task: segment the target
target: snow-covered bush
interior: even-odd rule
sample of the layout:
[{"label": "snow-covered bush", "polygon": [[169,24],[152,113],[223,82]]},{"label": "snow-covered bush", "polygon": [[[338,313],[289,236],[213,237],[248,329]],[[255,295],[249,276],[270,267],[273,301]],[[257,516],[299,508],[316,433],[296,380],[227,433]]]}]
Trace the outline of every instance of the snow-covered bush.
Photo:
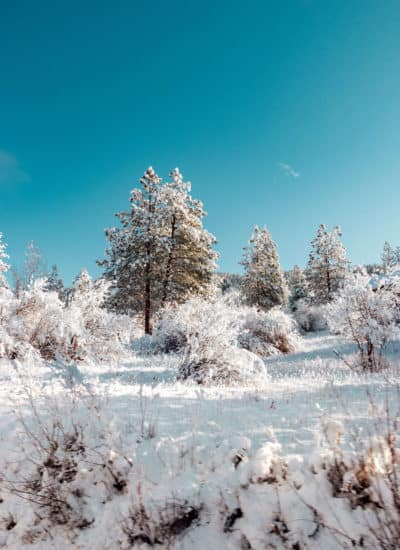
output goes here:
[{"label": "snow-covered bush", "polygon": [[38,279],[26,290],[21,289],[17,297],[8,287],[0,286],[0,358],[16,359],[24,361],[32,359],[75,361],[87,361],[91,360],[99,362],[121,359],[127,355],[132,332],[133,324],[127,316],[111,313],[102,307],[108,284],[102,281],[93,283],[87,274],[86,287],[74,289],[67,305],[61,301],[58,292],[46,290],[46,279]]},{"label": "snow-covered bush", "polygon": [[74,337],[77,357],[82,359],[100,361],[117,360],[126,356],[134,325],[131,319],[126,315],[121,315],[109,312],[103,307],[111,283],[102,279],[93,282],[87,270],[82,270],[75,282],[70,294],[65,312],[66,317],[70,325],[78,324]]},{"label": "snow-covered bush", "polygon": [[297,303],[297,308],[294,314],[294,316],[300,328],[305,332],[314,332],[324,330],[327,328],[326,311],[326,305],[311,305],[305,300],[299,300]]},{"label": "snow-covered bush", "polygon": [[395,305],[396,301],[392,288],[387,285],[376,284],[375,280],[371,280],[367,274],[356,274],[348,280],[343,289],[340,290],[335,300],[327,308],[328,323],[331,330],[348,338],[356,344],[359,354],[360,365],[364,370],[375,371],[380,369],[385,363],[383,355],[386,342],[400,337],[400,332],[396,322],[397,313]]},{"label": "snow-covered bush", "polygon": [[122,529],[127,539],[127,543],[131,549],[144,544],[150,547],[158,546],[162,546],[166,548],[173,548],[177,538],[194,525],[198,524],[201,510],[201,504],[194,505],[185,500],[180,500],[176,499],[167,501],[164,506],[155,510],[147,509],[143,501],[140,484],[137,489],[137,495],[122,525]]},{"label": "snow-covered bush", "polygon": [[161,353],[178,352],[182,354],[180,378],[192,378],[199,382],[210,381],[226,382],[255,379],[264,376],[263,364],[254,356],[265,357],[275,354],[293,352],[301,346],[294,319],[278,307],[266,312],[261,312],[253,308],[241,305],[236,292],[209,299],[193,298],[178,307],[165,310],[152,337],[140,341],[139,349],[146,352]]},{"label": "snow-covered bush", "polygon": [[295,320],[279,308],[274,308],[266,313],[252,309],[244,316],[244,321],[241,325],[238,340],[241,347],[254,353],[262,357],[265,357],[279,353],[286,353],[293,352],[301,346],[300,338],[297,332]]},{"label": "snow-covered bush", "polygon": [[238,347],[238,337],[240,328],[241,318],[239,310],[227,304],[223,298],[209,300],[197,297],[189,300],[177,308],[168,310],[162,319],[154,335],[155,345],[162,351],[181,351],[182,355],[179,371],[179,379],[192,379],[199,383],[206,383],[215,382],[226,383],[252,380],[265,378],[265,367],[258,357],[251,353]]},{"label": "snow-covered bush", "polygon": [[[15,315],[10,324],[10,331],[16,340],[27,343],[37,350],[43,359],[52,360],[58,355],[68,358],[74,358],[73,334],[80,329],[71,323],[67,323],[64,314],[64,306],[55,292],[44,292],[45,279],[37,279],[28,290],[20,292]],[[76,319],[74,324],[78,324]]]},{"label": "snow-covered bush", "polygon": [[29,501],[33,513],[23,515],[23,542],[32,543],[38,538],[43,538],[50,530],[62,527],[68,531],[68,542],[72,544],[80,531],[92,525],[96,519],[96,512],[92,502],[104,503],[126,492],[132,461],[122,455],[112,447],[112,437],[99,400],[81,386],[69,390],[64,388],[61,399],[54,394],[46,396],[45,401],[36,399],[34,389],[26,384],[25,388],[27,400],[25,408],[18,411],[17,421],[19,425],[19,456],[27,460],[23,472],[16,466],[13,479],[5,481],[7,493]]}]

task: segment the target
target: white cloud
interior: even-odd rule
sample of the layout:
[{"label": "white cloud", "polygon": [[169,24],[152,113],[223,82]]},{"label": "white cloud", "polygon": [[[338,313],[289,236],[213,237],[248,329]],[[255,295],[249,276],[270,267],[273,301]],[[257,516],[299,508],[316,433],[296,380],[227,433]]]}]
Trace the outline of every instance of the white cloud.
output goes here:
[{"label": "white cloud", "polygon": [[279,162],[278,165],[281,170],[285,173],[285,175],[295,178],[298,178],[300,175],[300,173],[296,171],[293,167],[288,164],[283,163]]},{"label": "white cloud", "polygon": [[28,173],[22,170],[15,156],[10,153],[0,149],[0,184],[19,183],[29,181],[30,177]]}]

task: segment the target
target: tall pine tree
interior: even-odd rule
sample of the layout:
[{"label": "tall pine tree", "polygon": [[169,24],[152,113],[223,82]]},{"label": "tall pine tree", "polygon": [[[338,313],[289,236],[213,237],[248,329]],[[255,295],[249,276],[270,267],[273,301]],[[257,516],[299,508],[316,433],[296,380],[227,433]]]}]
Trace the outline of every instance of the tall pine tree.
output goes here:
[{"label": "tall pine tree", "polygon": [[335,293],[342,285],[348,273],[349,263],[346,257],[346,250],[341,241],[342,234],[339,226],[334,227],[330,233],[325,225],[321,224],[318,229],[316,238],[311,241],[311,250],[306,271],[306,275],[309,291],[309,297],[312,303],[323,304],[331,301]]},{"label": "tall pine tree", "polygon": [[266,228],[261,229],[256,226],[249,242],[249,246],[244,249],[244,256],[241,262],[245,269],[242,288],[246,301],[249,305],[254,305],[263,310],[268,310],[275,306],[287,304],[288,290],[285,278],[281,270],[278,256],[276,246]]},{"label": "tall pine tree", "polygon": [[193,199],[190,195],[190,183],[184,183],[179,170],[175,169],[171,174],[172,181],[164,183],[150,166],[140,181],[141,188],[132,190],[130,211],[116,214],[122,227],[107,229],[106,236],[110,244],[106,251],[106,258],[98,263],[105,268],[105,277],[112,282],[111,306],[117,311],[143,313],[145,333],[152,333],[152,319],[156,311],[167,303],[178,303],[183,301],[191,294],[199,294],[205,291],[212,279],[216,266],[217,256],[212,247],[216,239],[202,227],[202,219],[205,215],[201,202]]}]

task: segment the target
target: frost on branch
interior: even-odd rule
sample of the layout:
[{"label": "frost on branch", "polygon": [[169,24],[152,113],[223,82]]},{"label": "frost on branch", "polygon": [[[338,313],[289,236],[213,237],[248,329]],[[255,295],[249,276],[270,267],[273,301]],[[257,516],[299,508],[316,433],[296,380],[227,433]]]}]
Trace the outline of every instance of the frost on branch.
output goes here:
[{"label": "frost on branch", "polygon": [[383,354],[387,342],[398,338],[400,334],[397,322],[397,309],[399,282],[399,275],[395,272],[392,277],[384,279],[372,279],[364,273],[353,275],[338,293],[336,299],[327,308],[329,326],[331,330],[346,337],[355,343],[358,350],[360,366],[365,370],[372,371],[380,370],[385,363]]}]

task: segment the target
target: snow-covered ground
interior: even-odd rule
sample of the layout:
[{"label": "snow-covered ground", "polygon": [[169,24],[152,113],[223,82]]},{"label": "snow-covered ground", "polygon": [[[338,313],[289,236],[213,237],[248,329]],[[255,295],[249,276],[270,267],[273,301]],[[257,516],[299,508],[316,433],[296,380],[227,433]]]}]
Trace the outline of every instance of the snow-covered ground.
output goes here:
[{"label": "snow-covered ground", "polygon": [[[392,369],[378,375],[359,375],[351,371],[334,351],[344,358],[355,351],[339,337],[324,333],[317,333],[305,338],[302,352],[272,357],[266,360],[268,379],[264,385],[241,387],[205,387],[175,382],[178,357],[172,355],[139,357],[133,363],[107,367],[96,365],[74,368],[67,374],[57,366],[47,368],[19,366],[19,376],[9,362],[1,364],[0,407],[0,474],[0,546],[16,549],[29,544],[31,548],[126,548],[150,545],[168,548],[319,548],[342,548],[360,541],[365,525],[362,508],[352,511],[347,498],[332,498],[332,490],[322,472],[338,447],[353,453],[355,445],[368,444],[372,436],[381,430],[387,402],[397,401],[396,345],[391,348]],[[62,460],[72,452],[74,467],[69,479],[59,481],[62,494],[46,492],[48,486],[43,480],[45,470],[49,486],[64,470]],[[75,431],[84,442],[80,450],[63,448],[66,432]],[[57,440],[57,448],[51,451],[60,461],[60,466],[42,465],[52,448],[49,433]],[[46,499],[68,502],[61,519]],[[51,417],[60,419],[50,429],[46,429]],[[32,482],[40,469],[40,488]]]}]

